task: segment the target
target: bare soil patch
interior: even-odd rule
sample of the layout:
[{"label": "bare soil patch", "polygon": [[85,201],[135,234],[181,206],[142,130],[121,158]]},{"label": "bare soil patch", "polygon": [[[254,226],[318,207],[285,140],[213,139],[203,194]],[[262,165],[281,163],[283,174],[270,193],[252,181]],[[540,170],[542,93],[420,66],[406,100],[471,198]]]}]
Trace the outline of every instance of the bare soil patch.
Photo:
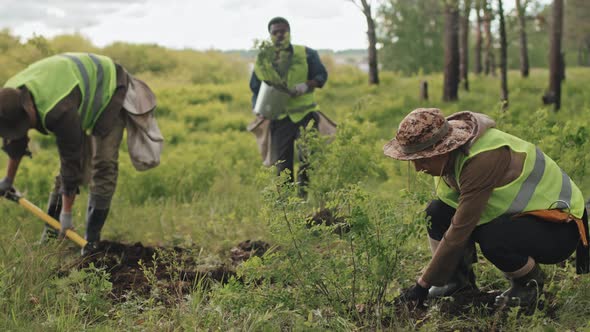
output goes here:
[{"label": "bare soil patch", "polygon": [[124,301],[129,294],[144,296],[158,296],[169,302],[179,299],[199,286],[206,286],[212,281],[224,283],[228,281],[230,277],[236,277],[235,267],[254,255],[262,256],[270,246],[262,241],[252,241],[248,240],[240,243],[231,249],[228,255],[231,259],[231,263],[221,263],[213,264],[204,262],[200,248],[161,247],[145,246],[140,243],[130,244],[108,241],[101,241],[96,248],[89,255],[81,257],[64,269],[61,274],[67,275],[71,268],[82,269],[92,265],[97,268],[104,269],[110,274],[110,281],[112,285],[111,297],[116,301]]}]

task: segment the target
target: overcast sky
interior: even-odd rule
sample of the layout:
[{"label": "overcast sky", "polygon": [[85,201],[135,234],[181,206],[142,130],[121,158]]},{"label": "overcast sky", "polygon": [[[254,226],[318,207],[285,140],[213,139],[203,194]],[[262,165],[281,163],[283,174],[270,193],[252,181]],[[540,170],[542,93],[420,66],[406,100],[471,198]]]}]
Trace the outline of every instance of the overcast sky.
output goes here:
[{"label": "overcast sky", "polygon": [[348,0],[0,0],[0,27],[11,29],[14,34],[27,38],[35,34],[50,37],[58,34],[78,32],[90,39],[94,44],[101,47],[116,41],[123,41],[135,43],[155,43],[171,48],[216,49],[248,49],[253,47],[253,40],[267,37],[266,23],[274,16],[284,16],[291,22],[292,42],[303,44],[313,48],[330,48],[336,50],[366,47],[366,22],[360,10]]}]

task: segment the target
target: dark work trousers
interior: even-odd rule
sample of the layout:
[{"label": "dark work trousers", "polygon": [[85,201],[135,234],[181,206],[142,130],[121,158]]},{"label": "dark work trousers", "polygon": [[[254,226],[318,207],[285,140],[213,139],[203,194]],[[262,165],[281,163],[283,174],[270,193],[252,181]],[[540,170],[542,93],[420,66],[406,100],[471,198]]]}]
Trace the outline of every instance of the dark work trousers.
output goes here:
[{"label": "dark work trousers", "polygon": [[[290,169],[290,175],[291,181],[295,181],[293,172],[294,166],[294,150],[295,140],[301,137],[301,130],[307,126],[310,121],[314,120],[313,128],[317,129],[318,125],[317,116],[316,112],[310,112],[300,121],[294,124],[289,117],[278,120],[272,120],[270,124],[271,140],[271,147],[272,159],[278,161],[276,165],[277,169],[277,175],[286,169]],[[300,148],[298,150],[298,157],[300,164],[297,176],[297,180],[301,188],[305,186],[308,182],[307,170],[309,163],[310,152]]]},{"label": "dark work trousers", "polygon": [[[527,262],[529,255],[538,263],[545,264],[555,264],[567,259],[576,249],[581,239],[575,222],[565,223],[559,223],[549,222],[533,216],[525,216],[514,218],[507,216],[501,216],[487,223],[477,226],[470,239],[478,243],[484,256],[503,272],[513,272],[523,267]],[[428,233],[431,238],[440,241],[447,230],[455,213],[455,209],[449,206],[440,200],[432,200],[426,209],[426,213],[430,218]],[[587,222],[587,215],[585,210],[583,219]]]}]

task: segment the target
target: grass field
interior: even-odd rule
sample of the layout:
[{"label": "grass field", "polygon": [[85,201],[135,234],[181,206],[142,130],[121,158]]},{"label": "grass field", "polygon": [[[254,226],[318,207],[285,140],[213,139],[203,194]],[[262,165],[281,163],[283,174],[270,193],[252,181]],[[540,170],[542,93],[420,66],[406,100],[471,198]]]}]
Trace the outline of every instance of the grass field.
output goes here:
[{"label": "grass field", "polygon": [[[132,168],[124,146],[121,150],[119,185],[102,238],[113,241],[188,248],[201,264],[220,264],[228,261],[230,249],[246,239],[267,241],[274,248],[261,258],[252,258],[237,269],[237,278],[203,287],[195,282],[192,291],[169,303],[156,294],[144,296],[130,293],[125,301],[113,301],[108,295],[113,287],[107,271],[92,267],[62,271],[80,255],[71,244],[36,245],[43,223],[18,205],[0,199],[0,331],[144,330],[153,331],[197,330],[413,330],[538,330],[557,331],[590,329],[590,282],[587,276],[576,276],[571,263],[544,267],[549,277],[545,307],[529,317],[518,317],[515,310],[505,315],[488,315],[476,308],[461,317],[447,315],[436,306],[419,319],[411,313],[397,311],[386,305],[398,295],[401,288],[411,285],[429,258],[422,208],[433,195],[430,179],[414,173],[408,164],[383,157],[382,146],[394,136],[399,121],[412,109],[424,106],[441,108],[446,115],[465,109],[488,114],[498,121],[497,127],[540,145],[574,180],[586,195],[590,195],[589,159],[590,69],[568,68],[561,111],[557,113],[541,105],[541,97],[548,83],[548,71],[534,68],[529,79],[521,79],[515,71],[509,74],[510,106],[504,113],[499,106],[499,78],[471,76],[471,92],[460,91],[459,103],[441,103],[442,75],[404,77],[382,72],[382,85],[368,87],[366,75],[353,68],[329,63],[329,83],[317,95],[323,112],[339,124],[338,135],[329,146],[313,135],[305,140],[319,151],[311,175],[310,200],[300,201],[291,186],[281,186],[272,171],[262,167],[253,135],[244,130],[252,118],[247,76],[225,83],[187,84],[151,75],[141,76],[154,88],[160,104],[156,115],[167,142],[160,167],[140,174]],[[34,136],[31,147],[34,157],[23,161],[15,185],[31,201],[43,208],[59,165],[53,137]],[[324,207],[351,224],[351,233],[338,236],[330,226],[307,228],[305,219]],[[475,268],[480,288],[502,290],[509,284],[491,264],[481,257]],[[74,210],[76,229],[83,234],[87,190],[83,189]],[[419,81],[429,80],[430,102],[419,101]],[[2,154],[0,164],[7,162]]]}]

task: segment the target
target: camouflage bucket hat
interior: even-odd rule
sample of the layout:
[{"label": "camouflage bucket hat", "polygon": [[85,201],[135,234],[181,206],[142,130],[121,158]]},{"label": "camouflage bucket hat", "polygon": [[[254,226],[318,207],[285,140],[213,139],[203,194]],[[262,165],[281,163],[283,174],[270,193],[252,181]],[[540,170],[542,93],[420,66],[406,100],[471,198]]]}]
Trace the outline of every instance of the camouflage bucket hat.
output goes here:
[{"label": "camouflage bucket hat", "polygon": [[476,130],[477,126],[475,122],[465,118],[457,119],[457,117],[452,116],[445,118],[440,110],[435,108],[420,108],[413,111],[404,118],[400,124],[395,138],[386,144],[383,149],[386,156],[400,160],[412,160],[428,158],[446,153],[454,150],[465,144],[476,135]]}]

